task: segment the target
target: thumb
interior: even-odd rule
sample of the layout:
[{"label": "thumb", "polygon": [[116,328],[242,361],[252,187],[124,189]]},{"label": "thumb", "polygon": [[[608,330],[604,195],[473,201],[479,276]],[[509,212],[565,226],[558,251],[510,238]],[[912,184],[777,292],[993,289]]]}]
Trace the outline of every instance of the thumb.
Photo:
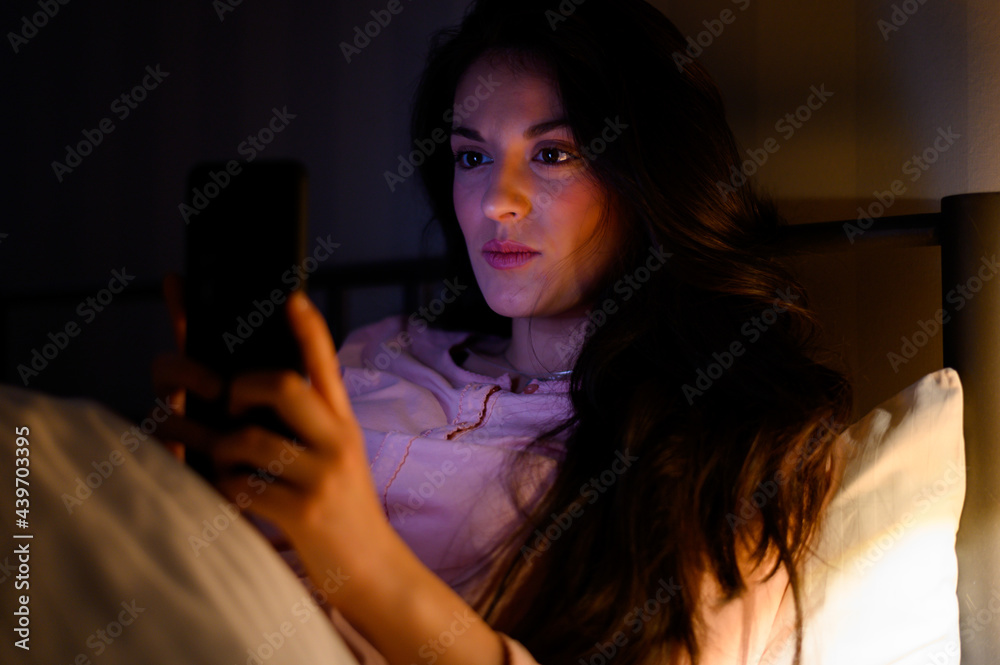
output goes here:
[{"label": "thumb", "polygon": [[340,368],[331,333],[323,316],[303,292],[296,291],[290,295],[287,305],[287,313],[293,333],[298,342],[307,375],[315,388],[332,407],[341,415],[351,413],[350,400],[341,378]]}]

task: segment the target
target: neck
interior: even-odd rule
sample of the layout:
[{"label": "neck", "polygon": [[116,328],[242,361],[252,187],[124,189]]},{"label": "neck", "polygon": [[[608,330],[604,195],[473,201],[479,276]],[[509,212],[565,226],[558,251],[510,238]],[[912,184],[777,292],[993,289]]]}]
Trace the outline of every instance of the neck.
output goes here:
[{"label": "neck", "polygon": [[512,320],[512,329],[511,342],[504,355],[508,363],[523,373],[530,375],[540,375],[572,369],[583,340],[582,328],[585,318],[577,316],[542,318],[516,318]]}]

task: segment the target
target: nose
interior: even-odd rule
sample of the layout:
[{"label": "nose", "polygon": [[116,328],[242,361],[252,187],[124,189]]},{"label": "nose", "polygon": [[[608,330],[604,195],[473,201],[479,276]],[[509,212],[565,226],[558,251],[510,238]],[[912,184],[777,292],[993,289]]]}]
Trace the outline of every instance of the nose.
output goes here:
[{"label": "nose", "polygon": [[482,204],[483,213],[489,218],[502,223],[514,223],[526,217],[532,210],[528,181],[530,177],[529,169],[519,164],[514,160],[505,160],[505,163],[496,163],[492,171],[489,184],[483,195]]}]

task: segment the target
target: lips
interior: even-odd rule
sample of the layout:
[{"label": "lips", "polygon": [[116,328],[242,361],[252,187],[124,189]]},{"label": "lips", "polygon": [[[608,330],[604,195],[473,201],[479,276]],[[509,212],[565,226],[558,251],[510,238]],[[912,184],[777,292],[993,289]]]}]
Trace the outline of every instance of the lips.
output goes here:
[{"label": "lips", "polygon": [[500,253],[539,253],[538,251],[526,245],[515,241],[505,240],[502,241],[493,239],[485,243],[482,249],[483,252]]},{"label": "lips", "polygon": [[485,261],[494,268],[503,270],[516,268],[525,265],[541,253],[536,250],[519,242],[507,240],[502,241],[496,240],[490,240],[481,248]]}]

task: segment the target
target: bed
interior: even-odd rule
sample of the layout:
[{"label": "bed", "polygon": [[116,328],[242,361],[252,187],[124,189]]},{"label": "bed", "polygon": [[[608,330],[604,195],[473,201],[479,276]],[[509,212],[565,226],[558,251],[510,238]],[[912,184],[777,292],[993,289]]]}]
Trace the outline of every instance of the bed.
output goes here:
[{"label": "bed", "polygon": [[[910,340],[942,336],[945,368],[925,376],[867,412],[842,436],[846,474],[805,581],[807,616],[803,663],[958,663],[960,639],[962,665],[994,664],[1000,649],[1000,509],[993,488],[1000,479],[1000,408],[1000,291],[994,278],[1000,246],[1000,194],[970,194],[944,198],[940,213],[787,227],[782,242],[788,252],[802,258],[881,248],[940,247],[942,283],[939,328],[932,327],[935,311],[915,322]],[[14,539],[3,563],[5,616],[30,627],[30,652],[17,648],[9,632],[0,647],[3,662],[132,663],[139,657],[149,663],[355,663],[354,657],[317,611],[324,591],[307,593],[260,536],[196,478],[155,445],[138,444],[133,427],[155,438],[154,416],[132,425],[93,402],[59,399],[11,387],[0,387],[0,419],[4,428],[4,486],[14,487],[16,449],[31,449],[31,528],[19,529],[14,511],[5,508],[2,520],[6,534],[35,536]],[[317,274],[310,285],[339,335],[351,325],[344,304],[349,290],[399,281],[407,311],[415,309],[425,286],[442,277],[443,263],[358,266]],[[758,663],[790,663],[790,626],[776,626],[773,641]],[[19,549],[28,546],[29,602],[16,589]]]}]

